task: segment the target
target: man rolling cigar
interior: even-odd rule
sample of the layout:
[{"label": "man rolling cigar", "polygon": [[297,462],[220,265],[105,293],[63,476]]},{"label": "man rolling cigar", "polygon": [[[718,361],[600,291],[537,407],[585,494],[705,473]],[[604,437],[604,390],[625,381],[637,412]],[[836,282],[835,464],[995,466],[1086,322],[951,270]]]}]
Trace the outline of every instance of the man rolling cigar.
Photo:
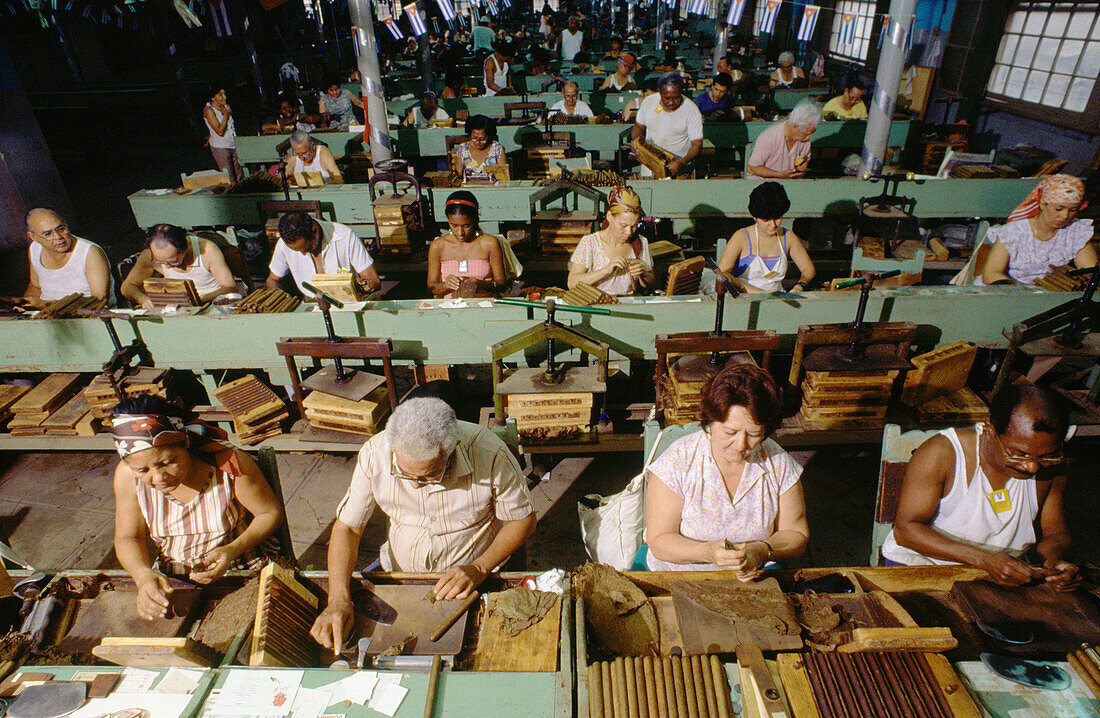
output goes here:
[{"label": "man rolling cigar", "polygon": [[[886,565],[966,564],[984,569],[996,583],[1015,587],[1039,578],[1061,590],[1074,589],[1080,583],[1079,568],[1065,560],[1072,548],[1062,507],[1065,483],[1063,443],[1069,419],[1052,393],[1034,386],[1011,385],[991,397],[989,421],[968,429],[946,429],[925,442],[914,453],[906,469],[894,526],[881,549]],[[1032,548],[1042,563],[1036,567],[1023,559]]]},{"label": "man rolling cigar", "polygon": [[360,451],[349,489],[338,507],[328,549],[329,603],[313,625],[311,635],[324,647],[338,649],[355,621],[349,588],[363,529],[376,505],[389,517],[388,540],[379,549],[383,570],[402,572],[438,572],[442,575],[433,588],[437,599],[465,598],[492,572],[518,549],[534,531],[536,519],[520,467],[504,443],[489,430],[457,419],[449,404],[437,398],[411,398],[397,407],[383,431],[369,439]]},{"label": "man rolling cigar", "polygon": [[370,292],[379,288],[380,280],[371,258],[360,238],[346,225],[314,219],[302,211],[292,211],[280,218],[278,226],[279,238],[272,254],[266,286],[279,289],[281,281],[289,272],[304,297],[310,298],[314,295],[302,285],[311,281],[316,273],[330,274],[345,270],[354,273],[362,283],[364,291]]}]

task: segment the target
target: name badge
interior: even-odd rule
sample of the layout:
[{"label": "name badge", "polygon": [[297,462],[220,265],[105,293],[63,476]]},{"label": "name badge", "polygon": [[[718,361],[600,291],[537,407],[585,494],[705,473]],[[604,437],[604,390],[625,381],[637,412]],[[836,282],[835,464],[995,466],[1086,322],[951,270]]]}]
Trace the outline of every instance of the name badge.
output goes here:
[{"label": "name badge", "polygon": [[769,270],[763,277],[767,279],[772,279],[780,276],[779,273],[774,270]]},{"label": "name badge", "polygon": [[460,273],[464,273],[468,272],[468,260],[460,260],[458,263],[458,270]]},{"label": "name badge", "polygon": [[992,507],[997,514],[1012,509],[1012,504],[1006,489],[1002,489],[989,492],[988,497]]}]

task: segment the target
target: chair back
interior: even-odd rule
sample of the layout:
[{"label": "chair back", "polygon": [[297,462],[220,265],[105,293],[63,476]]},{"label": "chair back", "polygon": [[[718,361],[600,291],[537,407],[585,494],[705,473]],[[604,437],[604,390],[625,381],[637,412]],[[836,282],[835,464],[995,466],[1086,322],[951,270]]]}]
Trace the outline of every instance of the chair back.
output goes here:
[{"label": "chair back", "polygon": [[[286,514],[286,505],[281,485],[276,455],[274,449],[268,446],[263,446],[258,448],[252,456],[270,487],[275,497]],[[279,554],[297,564],[297,560],[295,556],[287,516],[274,534],[279,544]]]},{"label": "chair back", "polygon": [[705,267],[704,257],[698,256],[675,263],[669,267],[666,289],[666,295],[696,295],[701,293],[700,288],[703,271]]},{"label": "chair back", "polygon": [[975,277],[981,273],[992,244],[986,240],[990,226],[988,221],[984,220],[978,223],[971,257],[964,268],[952,278],[951,284],[958,286],[968,286],[974,284]]},{"label": "chair back", "polygon": [[872,543],[870,557],[870,566],[878,566],[882,563],[881,548],[895,521],[898,502],[907,465],[914,451],[922,444],[938,432],[934,430],[913,430],[902,433],[899,425],[886,423],[883,433],[875,511],[872,530]]}]

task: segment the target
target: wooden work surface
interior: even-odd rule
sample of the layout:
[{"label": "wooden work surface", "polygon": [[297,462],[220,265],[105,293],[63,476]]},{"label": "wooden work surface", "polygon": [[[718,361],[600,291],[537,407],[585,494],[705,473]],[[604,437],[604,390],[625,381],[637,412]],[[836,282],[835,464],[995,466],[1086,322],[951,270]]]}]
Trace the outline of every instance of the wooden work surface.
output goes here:
[{"label": "wooden work surface", "polygon": [[500,593],[490,593],[486,598],[477,649],[470,668],[477,671],[550,672],[558,670],[560,631],[562,611],[562,602],[560,597],[541,621],[524,629],[515,635],[507,635],[503,629],[503,619],[492,611],[492,607]]},{"label": "wooden work surface", "polygon": [[176,636],[182,627],[191,608],[198,598],[200,588],[177,586],[172,596],[173,607],[176,613],[172,618],[145,620],[137,614],[135,604],[136,590],[103,590],[96,597],[79,599],[72,626],[56,645],[57,651],[89,653],[105,637],[163,638]]},{"label": "wooden work surface", "polygon": [[[401,652],[405,655],[457,655],[461,650],[469,618],[468,614],[459,619],[437,642],[429,641],[430,634],[462,603],[458,600],[434,601],[427,600],[433,589],[433,584],[407,585],[389,585],[383,584],[374,586],[369,590],[398,611],[393,625],[376,623],[358,610],[356,617],[356,636],[370,636],[372,640],[368,653],[374,656],[412,635],[416,638]],[[360,595],[357,591],[353,599]]]}]

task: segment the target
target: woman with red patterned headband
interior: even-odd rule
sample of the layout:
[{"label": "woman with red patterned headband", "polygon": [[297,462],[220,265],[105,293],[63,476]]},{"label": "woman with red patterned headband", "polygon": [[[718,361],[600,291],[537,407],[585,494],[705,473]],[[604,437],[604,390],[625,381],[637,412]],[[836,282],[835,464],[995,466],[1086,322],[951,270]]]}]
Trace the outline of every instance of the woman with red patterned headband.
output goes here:
[{"label": "woman with red patterned headband", "polygon": [[449,298],[457,290],[464,279],[471,279],[477,282],[476,296],[494,296],[507,280],[500,241],[495,236],[483,233],[479,226],[479,211],[477,199],[473,193],[463,190],[451,194],[445,202],[445,213],[450,231],[433,241],[429,247],[427,285],[434,296]]},{"label": "woman with red patterned headband", "polygon": [[1036,280],[1048,274],[1051,266],[1063,266],[1071,261],[1079,268],[1096,266],[1098,257],[1096,250],[1090,243],[1093,234],[1092,219],[1076,219],[1078,212],[1085,207],[1083,181],[1070,175],[1056,174],[1042,180],[1010,217],[1005,225],[991,229],[989,235],[994,243],[985,262],[981,278],[985,285],[1011,283],[1034,284]]},{"label": "woman with red patterned headband", "polygon": [[602,229],[581,239],[571,257],[567,284],[570,289],[583,281],[611,295],[631,295],[641,293],[655,282],[653,263],[647,239],[637,231],[643,214],[640,198],[634,190],[628,187],[615,187],[608,195],[609,206]]}]

